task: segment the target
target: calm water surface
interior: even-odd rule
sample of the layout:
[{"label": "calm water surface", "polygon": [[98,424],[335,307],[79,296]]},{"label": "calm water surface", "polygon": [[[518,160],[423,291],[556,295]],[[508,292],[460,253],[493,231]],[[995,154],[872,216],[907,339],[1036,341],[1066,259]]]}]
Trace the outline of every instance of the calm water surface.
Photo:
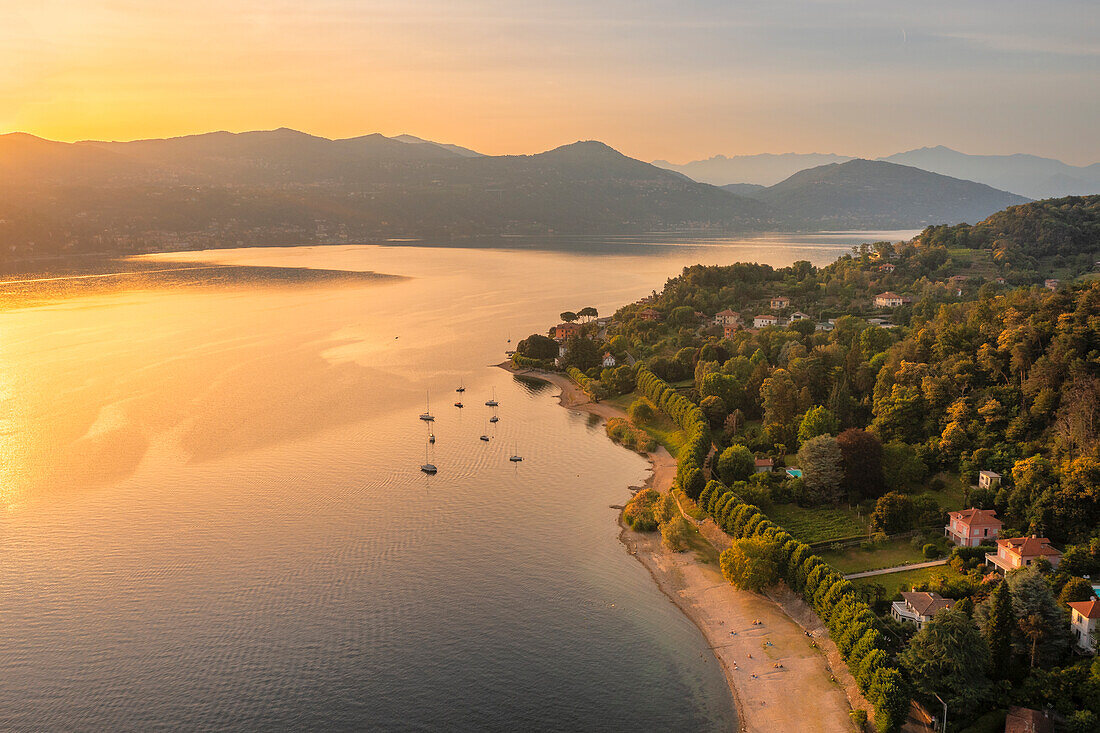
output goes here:
[{"label": "calm water surface", "polygon": [[[184,280],[127,276],[74,294],[44,283],[35,301],[0,313],[0,728],[69,730],[230,729],[730,730],[736,719],[720,668],[700,636],[618,544],[614,510],[648,474],[643,459],[611,444],[592,418],[558,408],[552,389],[490,368],[516,340],[553,324],[559,311],[593,305],[605,313],[652,290],[690,263],[830,261],[856,241],[905,237],[905,232],[729,241],[569,242],[550,251],[377,246],[248,249],[155,256],[156,261],[380,272],[402,278],[325,283],[303,276],[223,280],[197,269]],[[423,476],[427,428],[417,418],[430,391],[439,475]],[[485,401],[495,388],[501,422],[491,426]],[[462,410],[452,406],[459,383],[467,386]],[[514,449],[525,457],[519,466],[506,461]]]}]

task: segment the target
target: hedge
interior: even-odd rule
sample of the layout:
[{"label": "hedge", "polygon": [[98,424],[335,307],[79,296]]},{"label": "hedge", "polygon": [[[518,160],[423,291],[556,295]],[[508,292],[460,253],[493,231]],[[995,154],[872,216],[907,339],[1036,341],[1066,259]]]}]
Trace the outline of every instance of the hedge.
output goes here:
[{"label": "hedge", "polygon": [[536,359],[518,354],[514,354],[511,358],[514,365],[520,367],[535,368],[548,371],[553,368],[553,362],[550,360],[540,359]]}]

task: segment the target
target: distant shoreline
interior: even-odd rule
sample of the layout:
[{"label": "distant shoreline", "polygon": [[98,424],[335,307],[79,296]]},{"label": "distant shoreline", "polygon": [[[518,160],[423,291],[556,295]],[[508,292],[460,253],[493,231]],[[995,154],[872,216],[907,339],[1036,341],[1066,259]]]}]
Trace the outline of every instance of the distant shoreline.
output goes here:
[{"label": "distant shoreline", "polygon": [[[752,732],[803,731],[810,733],[831,733],[850,730],[848,686],[832,682],[835,675],[843,682],[848,675],[833,646],[819,620],[791,592],[770,597],[736,589],[725,580],[716,566],[700,562],[692,552],[678,553],[666,549],[659,533],[637,533],[626,526],[619,512],[619,541],[647,570],[660,590],[699,630],[722,667],[737,713],[737,730]],[[507,361],[496,365],[512,374],[537,379],[558,387],[560,406],[593,414],[605,420],[627,415],[610,403],[593,403],[566,375],[534,369],[518,369]],[[676,460],[661,446],[655,452],[645,454],[653,472],[640,489],[651,488],[667,494],[676,475]],[[708,520],[694,523],[713,545],[722,532]],[[807,631],[812,633],[815,641],[828,657],[810,647]],[[798,689],[799,695],[791,696],[792,689]],[[772,646],[762,647],[766,639]]]}]

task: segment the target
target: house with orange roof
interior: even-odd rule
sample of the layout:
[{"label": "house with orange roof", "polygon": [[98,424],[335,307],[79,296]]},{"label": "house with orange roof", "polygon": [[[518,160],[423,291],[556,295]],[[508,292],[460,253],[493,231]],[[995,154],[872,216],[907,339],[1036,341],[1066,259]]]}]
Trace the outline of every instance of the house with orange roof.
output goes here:
[{"label": "house with orange roof", "polygon": [[774,326],[779,324],[779,318],[776,316],[768,314],[754,316],[753,323],[754,328],[761,328],[769,326]]},{"label": "house with orange roof", "polygon": [[1056,568],[1060,562],[1062,553],[1053,547],[1048,538],[1039,538],[1033,535],[1029,537],[1002,539],[997,540],[997,550],[996,554],[986,553],[986,560],[1002,573],[1031,566],[1040,558],[1044,558],[1049,561],[1052,567]]},{"label": "house with orange roof", "polygon": [[555,327],[555,333],[554,338],[559,341],[563,341],[569,338],[580,336],[581,328],[577,323],[562,323]]},{"label": "house with orange roof", "polygon": [[945,528],[945,536],[952,540],[957,546],[970,547],[989,543],[996,540],[1003,524],[996,516],[995,510],[985,510],[973,508],[961,511],[949,512],[949,521]]},{"label": "house with orange roof", "polygon": [[1097,653],[1097,640],[1095,635],[1100,629],[1100,598],[1094,598],[1088,601],[1072,602],[1068,604],[1071,610],[1071,627],[1079,649],[1087,653]]},{"label": "house with orange roof", "polygon": [[732,338],[741,327],[740,325],[728,324],[723,325],[723,337],[727,339]]},{"label": "house with orange roof", "polygon": [[640,318],[645,321],[658,322],[661,318],[661,313],[653,308],[645,308],[639,314]]},{"label": "house with orange roof", "polygon": [[717,313],[714,319],[715,325],[722,326],[737,326],[741,324],[741,316],[737,313],[728,308]]},{"label": "house with orange roof", "polygon": [[790,299],[785,296],[773,296],[770,300],[770,308],[773,310],[779,310],[784,309],[790,306]]},{"label": "house with orange roof", "polygon": [[934,592],[901,592],[902,600],[893,602],[891,608],[891,614],[896,620],[914,623],[918,629],[933,618],[936,613],[950,608],[955,604],[954,600],[945,598]]},{"label": "house with orange roof", "polygon": [[874,297],[874,303],[875,307],[889,307],[891,308],[900,306],[910,301],[910,299],[899,295],[891,291],[889,291],[879,294]]},{"label": "house with orange roof", "polygon": [[773,471],[774,462],[772,458],[756,458],[754,462],[754,473],[765,473]]}]

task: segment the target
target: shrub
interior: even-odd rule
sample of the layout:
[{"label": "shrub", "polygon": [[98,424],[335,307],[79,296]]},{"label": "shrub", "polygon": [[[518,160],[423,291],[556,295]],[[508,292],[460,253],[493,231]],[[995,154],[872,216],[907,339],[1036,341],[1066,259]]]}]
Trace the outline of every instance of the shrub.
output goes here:
[{"label": "shrub", "polygon": [[636,424],[645,424],[651,421],[655,414],[655,408],[651,402],[643,397],[634,400],[628,410],[628,414],[631,421]]},{"label": "shrub", "polygon": [[922,552],[923,556],[928,559],[931,560],[938,558],[941,553],[940,548],[934,544],[929,543],[924,545]]},{"label": "shrub", "polygon": [[650,532],[657,530],[658,524],[655,514],[655,507],[661,496],[656,490],[647,489],[637,493],[626,505],[623,512],[624,519],[629,526],[638,532]]},{"label": "shrub", "polygon": [[679,514],[661,525],[661,533],[663,542],[668,549],[677,552],[682,552],[688,549],[688,543],[687,539],[689,531],[688,522]]}]

